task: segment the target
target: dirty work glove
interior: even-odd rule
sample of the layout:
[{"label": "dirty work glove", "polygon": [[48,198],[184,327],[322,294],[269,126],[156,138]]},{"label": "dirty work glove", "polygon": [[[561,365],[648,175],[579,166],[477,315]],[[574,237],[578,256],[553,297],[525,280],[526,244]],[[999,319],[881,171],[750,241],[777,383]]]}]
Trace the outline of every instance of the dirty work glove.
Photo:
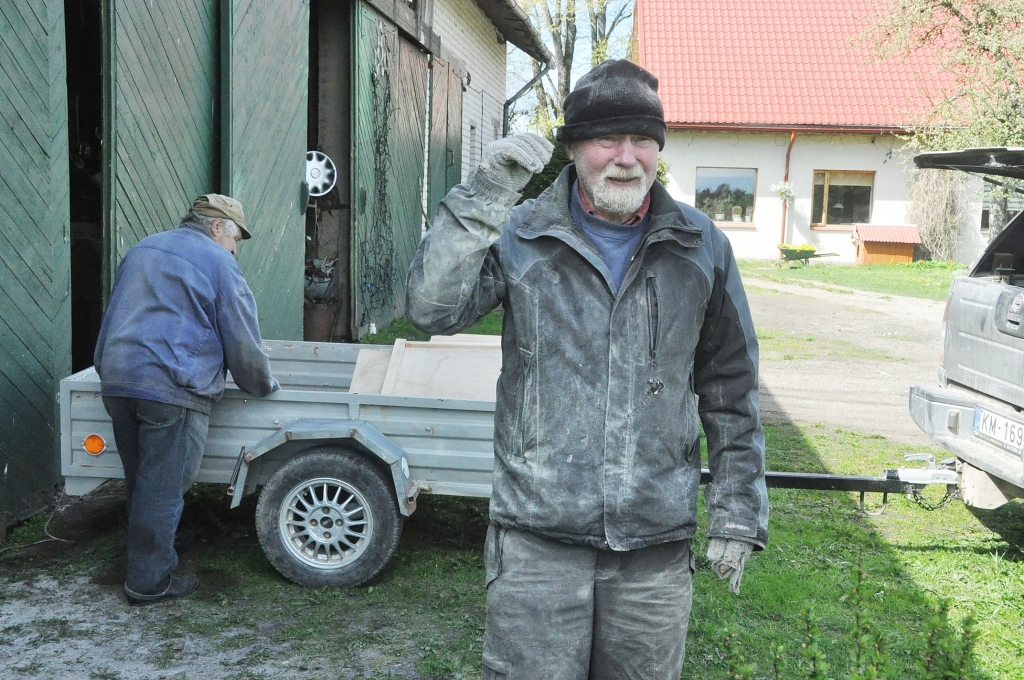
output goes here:
[{"label": "dirty work glove", "polygon": [[546,138],[533,133],[521,133],[489,143],[483,152],[479,168],[489,179],[516,192],[521,192],[533,175],[541,171],[550,159],[554,147]]},{"label": "dirty work glove", "polygon": [[729,587],[734,594],[739,594],[745,559],[752,553],[753,544],[740,540],[721,538],[711,538],[708,546],[707,557],[712,563],[712,569],[718,576],[720,580],[730,576]]}]

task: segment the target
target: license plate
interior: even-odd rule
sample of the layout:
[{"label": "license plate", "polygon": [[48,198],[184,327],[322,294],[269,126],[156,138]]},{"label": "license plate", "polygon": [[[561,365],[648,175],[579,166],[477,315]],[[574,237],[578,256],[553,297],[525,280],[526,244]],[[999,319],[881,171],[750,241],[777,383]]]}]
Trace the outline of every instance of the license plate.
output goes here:
[{"label": "license plate", "polygon": [[973,430],[975,435],[992,442],[1014,453],[1021,454],[1024,449],[1024,425],[998,414],[976,407],[975,412]]}]

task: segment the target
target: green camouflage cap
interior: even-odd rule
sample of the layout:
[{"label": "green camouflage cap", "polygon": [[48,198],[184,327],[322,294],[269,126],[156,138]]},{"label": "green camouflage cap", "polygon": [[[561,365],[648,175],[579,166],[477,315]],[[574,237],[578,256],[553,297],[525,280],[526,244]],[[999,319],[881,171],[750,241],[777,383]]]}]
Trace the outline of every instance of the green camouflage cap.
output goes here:
[{"label": "green camouflage cap", "polygon": [[196,197],[191,207],[191,211],[199,215],[230,220],[237,224],[241,231],[242,239],[249,239],[253,237],[244,224],[244,215],[241,203],[230,197],[218,194],[206,194]]}]

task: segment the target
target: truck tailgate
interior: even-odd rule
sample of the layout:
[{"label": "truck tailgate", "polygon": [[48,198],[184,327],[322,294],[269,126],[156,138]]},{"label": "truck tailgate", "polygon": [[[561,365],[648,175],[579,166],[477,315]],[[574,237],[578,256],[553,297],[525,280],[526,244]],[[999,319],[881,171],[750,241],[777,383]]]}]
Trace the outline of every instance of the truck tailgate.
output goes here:
[{"label": "truck tailgate", "polygon": [[1024,405],[1024,288],[1008,285],[992,279],[959,277],[954,283],[951,293],[944,346],[945,379],[1018,406]]}]

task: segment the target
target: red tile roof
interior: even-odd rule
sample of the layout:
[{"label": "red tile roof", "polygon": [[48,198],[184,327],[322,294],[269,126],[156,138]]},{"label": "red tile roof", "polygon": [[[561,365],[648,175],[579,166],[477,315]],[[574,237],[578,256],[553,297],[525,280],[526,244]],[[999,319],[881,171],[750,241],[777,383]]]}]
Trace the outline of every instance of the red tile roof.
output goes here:
[{"label": "red tile roof", "polygon": [[887,225],[857,224],[854,229],[854,238],[866,242],[879,242],[913,244],[918,244],[922,243],[917,226],[910,225],[892,226]]},{"label": "red tile roof", "polygon": [[940,74],[928,54],[919,53],[903,63],[873,63],[866,51],[853,47],[851,40],[864,31],[876,0],[637,0],[634,19],[636,61],[659,77],[661,95],[670,128],[750,128],[903,129],[925,108],[925,92],[938,92],[950,79]]}]

